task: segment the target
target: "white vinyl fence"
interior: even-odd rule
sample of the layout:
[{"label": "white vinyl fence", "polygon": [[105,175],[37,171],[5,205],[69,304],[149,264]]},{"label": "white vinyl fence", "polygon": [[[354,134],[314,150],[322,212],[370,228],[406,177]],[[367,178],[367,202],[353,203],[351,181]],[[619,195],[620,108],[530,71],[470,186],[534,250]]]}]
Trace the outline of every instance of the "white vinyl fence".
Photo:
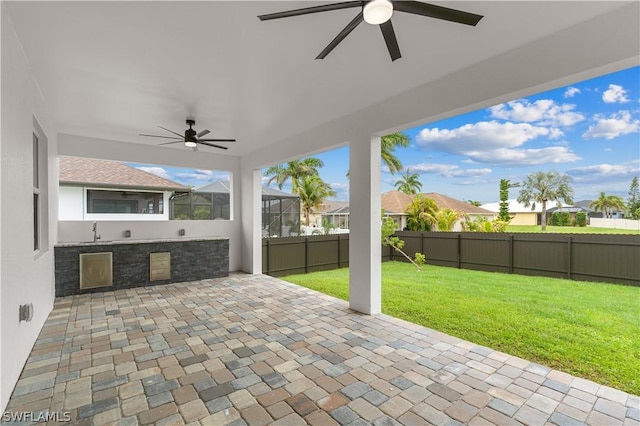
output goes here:
[{"label": "white vinyl fence", "polygon": [[640,220],[621,219],[599,218],[590,218],[590,226],[595,227],[618,229],[636,230],[640,230]]}]

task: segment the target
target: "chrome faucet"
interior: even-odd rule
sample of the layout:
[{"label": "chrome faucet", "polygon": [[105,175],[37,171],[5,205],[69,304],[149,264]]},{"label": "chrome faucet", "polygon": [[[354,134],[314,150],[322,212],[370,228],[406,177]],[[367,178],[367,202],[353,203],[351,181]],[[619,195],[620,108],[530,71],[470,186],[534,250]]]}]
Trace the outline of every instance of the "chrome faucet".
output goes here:
[{"label": "chrome faucet", "polygon": [[94,243],[101,238],[101,236],[97,234],[97,222],[94,221],[93,224],[92,228],[93,236],[93,241]]}]

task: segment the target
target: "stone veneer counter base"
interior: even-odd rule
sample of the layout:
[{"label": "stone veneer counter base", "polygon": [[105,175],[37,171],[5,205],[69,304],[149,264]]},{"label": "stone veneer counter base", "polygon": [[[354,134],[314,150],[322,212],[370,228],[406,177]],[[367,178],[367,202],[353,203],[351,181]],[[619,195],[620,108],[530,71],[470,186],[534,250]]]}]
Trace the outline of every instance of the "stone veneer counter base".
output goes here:
[{"label": "stone veneer counter base", "polygon": [[[93,243],[63,243],[55,246],[55,293],[56,297],[78,294],[130,288],[224,277],[229,276],[229,238],[212,237],[196,239],[173,239],[101,242]],[[79,264],[80,254],[113,252],[113,286],[80,290],[80,271]],[[171,279],[150,281],[150,253],[170,252],[171,256]]]}]

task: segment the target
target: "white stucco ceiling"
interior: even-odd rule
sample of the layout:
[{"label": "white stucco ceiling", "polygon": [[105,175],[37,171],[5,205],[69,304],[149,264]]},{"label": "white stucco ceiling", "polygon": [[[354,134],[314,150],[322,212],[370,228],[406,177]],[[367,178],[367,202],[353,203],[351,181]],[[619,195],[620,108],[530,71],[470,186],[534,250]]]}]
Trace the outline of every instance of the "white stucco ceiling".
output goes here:
[{"label": "white stucco ceiling", "polygon": [[[391,63],[379,28],[363,23],[323,61],[313,59],[357,13],[355,8],[260,23],[256,15],[319,4],[315,2],[118,2],[46,2],[7,2],[8,11],[59,132],[153,145],[163,141],[139,137],[138,133],[164,134],[159,125],[182,132],[187,114],[196,117],[197,129],[210,128],[212,137],[239,139],[226,154],[243,155],[314,127],[381,102],[448,75],[632,3],[609,1],[512,1],[433,2],[486,16],[476,28],[402,13],[392,16],[402,55],[401,60]],[[631,29],[630,36],[638,37],[637,28]]]}]

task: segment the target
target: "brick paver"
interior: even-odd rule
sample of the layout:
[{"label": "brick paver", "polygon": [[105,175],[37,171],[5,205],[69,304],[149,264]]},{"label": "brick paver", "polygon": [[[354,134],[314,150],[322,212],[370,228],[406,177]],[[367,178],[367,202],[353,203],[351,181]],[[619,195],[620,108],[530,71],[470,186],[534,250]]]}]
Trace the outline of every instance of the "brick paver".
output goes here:
[{"label": "brick paver", "polygon": [[484,424],[631,425],[640,423],[640,398],[593,382],[384,315],[366,316],[352,312],[345,302],[266,276],[234,274],[226,278],[58,298],[37,340],[7,407],[7,412],[68,412],[72,424],[165,425],[173,424],[294,425],[356,425]]}]

